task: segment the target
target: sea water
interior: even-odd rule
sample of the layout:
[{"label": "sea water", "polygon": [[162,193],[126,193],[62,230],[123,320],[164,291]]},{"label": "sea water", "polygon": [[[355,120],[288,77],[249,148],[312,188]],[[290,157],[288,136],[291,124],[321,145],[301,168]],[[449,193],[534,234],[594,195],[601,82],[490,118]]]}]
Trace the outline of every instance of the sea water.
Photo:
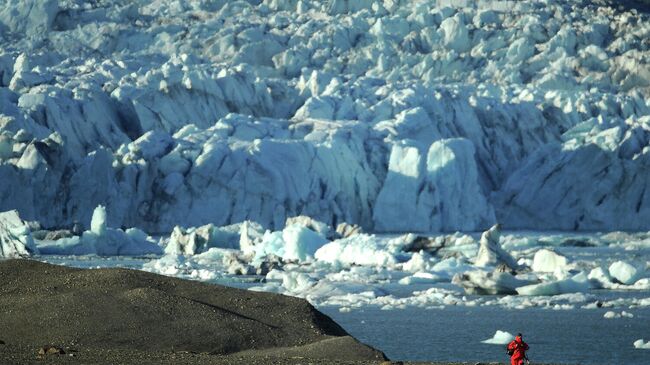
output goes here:
[{"label": "sea water", "polygon": [[418,361],[506,362],[510,359],[506,354],[504,345],[491,345],[480,342],[492,337],[497,329],[514,334],[521,332],[530,347],[528,354],[531,363],[573,364],[594,365],[650,364],[650,350],[635,349],[632,342],[641,338],[650,339],[650,308],[628,309],[634,318],[604,319],[605,308],[562,310],[531,308],[516,310],[497,307],[462,307],[450,306],[443,309],[428,309],[413,308],[385,311],[378,308],[369,307],[349,312],[340,312],[336,307],[325,307],[319,308],[339,323],[351,334],[363,342],[380,349],[391,359]]}]

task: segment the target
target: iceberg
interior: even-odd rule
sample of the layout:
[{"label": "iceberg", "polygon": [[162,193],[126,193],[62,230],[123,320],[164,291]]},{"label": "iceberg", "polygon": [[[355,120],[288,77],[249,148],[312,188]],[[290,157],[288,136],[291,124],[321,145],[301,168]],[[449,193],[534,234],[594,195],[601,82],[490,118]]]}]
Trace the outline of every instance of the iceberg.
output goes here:
[{"label": "iceberg", "polygon": [[404,271],[416,273],[430,270],[435,262],[430,255],[423,251],[419,251],[414,253],[408,261],[403,264],[402,269]]},{"label": "iceberg", "polygon": [[636,349],[650,349],[650,341],[646,342],[642,339],[641,339],[634,341],[634,343],[633,344]]},{"label": "iceberg", "polygon": [[624,311],[623,310],[620,314],[613,311],[608,311],[602,316],[607,319],[620,318],[624,318],[622,317],[629,318],[634,318],[634,315],[631,313]]},{"label": "iceberg", "polygon": [[612,278],[609,273],[608,270],[602,267],[596,267],[589,272],[588,279],[594,283],[601,288],[611,289],[616,288],[620,285],[613,282]]},{"label": "iceberg", "polygon": [[497,330],[492,338],[485,340],[481,341],[482,343],[491,344],[502,345],[506,345],[513,341],[515,337],[510,333],[505,331]]},{"label": "iceberg", "polygon": [[539,249],[535,254],[533,258],[533,262],[531,268],[534,272],[549,272],[551,273],[564,270],[567,266],[568,261],[566,257],[559,254],[553,251],[546,249]]},{"label": "iceberg", "polygon": [[249,252],[253,253],[255,262],[259,262],[268,256],[276,256],[281,258],[286,261],[295,261],[299,262],[312,261],[317,251],[328,242],[327,239],[318,233],[297,223],[285,227],[282,231],[271,232],[267,230],[262,237],[260,242],[247,249]]},{"label": "iceberg", "polygon": [[[339,238],[339,234],[337,230],[333,230],[330,226],[324,223],[307,216],[297,216],[288,218],[285,223],[285,227],[292,226],[301,226],[306,228],[317,233],[321,236],[329,240]],[[345,231],[343,227],[341,231]]]},{"label": "iceberg", "polygon": [[319,248],[314,255],[317,260],[332,264],[380,266],[394,266],[397,262],[396,253],[392,253],[389,249],[378,244],[374,235],[360,234],[337,240],[328,243]]},{"label": "iceberg", "polygon": [[630,285],[635,284],[636,280],[640,278],[641,272],[634,266],[627,262],[623,261],[616,261],[610,265],[609,269],[609,273],[611,277],[621,283],[626,285]]},{"label": "iceberg", "polygon": [[29,256],[38,252],[38,251],[28,226],[20,217],[17,210],[12,210],[0,213],[0,258],[16,258]]},{"label": "iceberg", "polygon": [[500,224],[496,224],[482,234],[481,236],[479,249],[474,262],[474,265],[478,267],[492,266],[496,266],[499,264],[503,264],[512,270],[515,270],[519,268],[518,264],[510,254],[501,248],[499,241],[501,236]]}]

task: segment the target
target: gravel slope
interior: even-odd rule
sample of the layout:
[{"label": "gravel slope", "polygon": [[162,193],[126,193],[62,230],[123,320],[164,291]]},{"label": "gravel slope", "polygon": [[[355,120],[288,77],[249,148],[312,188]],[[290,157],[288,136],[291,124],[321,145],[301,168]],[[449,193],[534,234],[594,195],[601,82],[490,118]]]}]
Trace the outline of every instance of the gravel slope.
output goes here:
[{"label": "gravel slope", "polygon": [[169,363],[237,363],[239,358],[260,359],[302,357],[344,360],[384,360],[383,353],[357,342],[332,320],[301,299],[274,294],[260,293],[166,277],[139,271],[120,269],[83,270],[51,265],[27,260],[0,261],[0,341],[0,363],[28,363],[37,360],[38,349],[46,344],[63,348],[65,355],[46,355],[47,361],[85,363],[140,363],[144,362]]}]

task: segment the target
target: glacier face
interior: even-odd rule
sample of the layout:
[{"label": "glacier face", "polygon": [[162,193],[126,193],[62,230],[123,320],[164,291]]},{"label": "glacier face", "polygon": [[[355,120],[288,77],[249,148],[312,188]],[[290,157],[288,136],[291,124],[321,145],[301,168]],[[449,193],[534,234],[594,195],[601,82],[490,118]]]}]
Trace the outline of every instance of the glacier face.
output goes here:
[{"label": "glacier face", "polygon": [[306,215],[332,225],[347,221],[375,231],[470,231],[484,229],[498,221],[508,228],[580,230],[649,229],[650,205],[648,162],[650,135],[650,23],[648,14],[584,1],[493,1],[463,2],[423,0],[348,1],[334,0],[319,2],[285,0],[215,1],[193,0],[11,1],[0,12],[0,211],[17,209],[23,219],[40,221],[45,227],[66,227],[78,222],[87,228],[96,205],[105,205],[111,227],[137,226],[149,232],[170,232],[175,225],[196,226],[211,223],[218,226],[250,220],[280,230],[289,216]]}]

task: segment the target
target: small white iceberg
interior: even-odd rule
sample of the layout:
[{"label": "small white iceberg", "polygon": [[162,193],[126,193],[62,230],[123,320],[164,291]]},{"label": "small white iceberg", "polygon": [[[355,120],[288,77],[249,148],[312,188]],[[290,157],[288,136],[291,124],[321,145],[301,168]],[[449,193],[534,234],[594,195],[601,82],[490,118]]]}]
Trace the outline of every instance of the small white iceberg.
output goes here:
[{"label": "small white iceberg", "polygon": [[609,274],[618,281],[626,285],[631,285],[635,283],[639,277],[641,273],[639,269],[633,265],[627,262],[623,261],[616,261],[610,265],[609,270]]},{"label": "small white iceberg", "polygon": [[536,272],[551,272],[561,271],[567,267],[568,261],[566,257],[559,254],[553,251],[546,249],[541,249],[536,252],[533,259],[532,270]]},{"label": "small white iceberg", "polygon": [[639,339],[634,342],[634,347],[637,349],[650,349],[650,341],[646,342],[645,343],[643,339]]},{"label": "small white iceberg", "polygon": [[497,330],[492,338],[485,340],[481,341],[482,343],[491,344],[502,345],[506,345],[512,341],[514,340],[514,336],[510,333],[505,331]]},{"label": "small white iceberg", "polygon": [[633,318],[634,316],[633,314],[625,311],[622,311],[620,314],[613,311],[609,311],[605,313],[603,317],[607,319],[620,318]]},{"label": "small white iceberg", "polygon": [[0,258],[16,258],[29,256],[33,253],[38,253],[30,230],[26,222],[23,221],[16,210],[13,210],[0,213]]}]

